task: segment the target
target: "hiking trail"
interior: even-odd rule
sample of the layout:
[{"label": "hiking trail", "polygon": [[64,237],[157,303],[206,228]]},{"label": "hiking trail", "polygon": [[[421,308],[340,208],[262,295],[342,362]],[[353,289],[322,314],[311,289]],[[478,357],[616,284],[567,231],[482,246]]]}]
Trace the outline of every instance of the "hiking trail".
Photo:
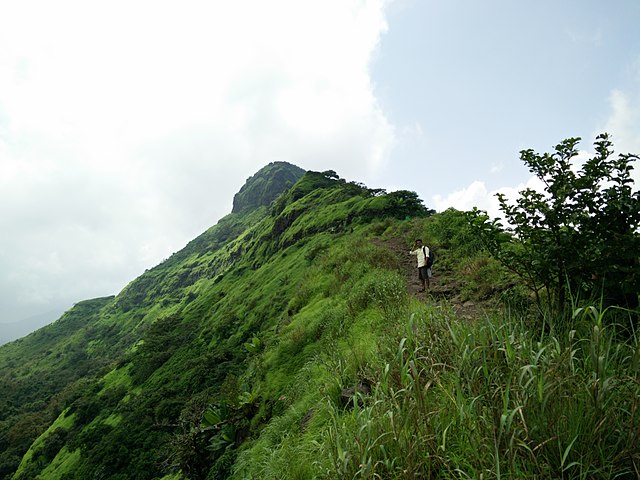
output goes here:
[{"label": "hiking trail", "polygon": [[410,249],[401,238],[395,237],[387,240],[375,239],[374,243],[379,246],[390,250],[397,258],[401,272],[405,279],[408,291],[411,295],[423,302],[445,300],[449,302],[459,317],[470,320],[479,318],[486,306],[472,301],[462,299],[460,295],[462,285],[459,276],[454,276],[451,272],[441,268],[441,255],[446,255],[446,251],[436,251],[437,256],[432,269],[434,275],[430,280],[430,287],[425,292],[421,292],[421,283],[418,278],[416,257],[409,254]]}]

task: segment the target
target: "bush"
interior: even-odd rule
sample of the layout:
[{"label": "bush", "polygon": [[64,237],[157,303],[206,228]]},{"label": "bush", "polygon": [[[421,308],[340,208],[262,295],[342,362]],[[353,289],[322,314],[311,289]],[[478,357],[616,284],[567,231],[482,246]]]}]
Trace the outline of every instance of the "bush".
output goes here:
[{"label": "bush", "polygon": [[570,319],[571,297],[604,298],[605,304],[634,308],[639,306],[640,270],[637,253],[640,249],[640,191],[634,190],[634,178],[630,175],[638,155],[626,154],[613,158],[612,144],[607,134],[597,136],[595,144],[596,154],[581,165],[579,171],[575,172],[574,159],[578,154],[578,138],[567,139],[556,146],[553,154],[537,154],[532,150],[522,150],[521,159],[544,186],[543,192],[529,188],[521,191],[514,203],[508,202],[504,195],[498,194],[501,209],[507,221],[506,229],[497,221],[492,221],[481,211],[471,217],[478,236],[483,239],[491,252],[509,268],[519,274],[535,295],[540,305],[544,305],[555,315],[570,313],[563,318]]}]

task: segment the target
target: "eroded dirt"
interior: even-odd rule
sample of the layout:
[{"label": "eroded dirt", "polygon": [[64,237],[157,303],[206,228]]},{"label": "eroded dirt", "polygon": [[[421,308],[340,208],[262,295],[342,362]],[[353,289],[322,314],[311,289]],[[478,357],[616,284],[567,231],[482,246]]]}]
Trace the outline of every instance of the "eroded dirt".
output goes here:
[{"label": "eroded dirt", "polygon": [[396,256],[410,294],[422,301],[447,301],[452,307],[458,317],[470,320],[479,318],[487,310],[488,305],[463,299],[460,295],[463,279],[449,271],[439,270],[438,259],[443,252],[436,252],[437,256],[432,269],[433,276],[430,280],[430,286],[425,292],[421,292],[422,285],[418,277],[417,262],[415,255],[409,254],[410,249],[399,237],[386,240],[378,239],[374,240],[375,244],[391,251]]}]

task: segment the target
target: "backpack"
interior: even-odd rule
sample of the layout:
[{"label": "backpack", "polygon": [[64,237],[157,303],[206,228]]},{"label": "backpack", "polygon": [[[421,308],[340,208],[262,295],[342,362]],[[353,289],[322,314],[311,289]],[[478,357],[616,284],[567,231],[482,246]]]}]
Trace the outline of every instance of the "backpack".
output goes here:
[{"label": "backpack", "polygon": [[[426,266],[427,268],[431,268],[435,260],[435,255],[432,248],[430,248],[429,251],[429,255],[426,262]],[[423,254],[425,251],[423,246],[423,248]]]}]

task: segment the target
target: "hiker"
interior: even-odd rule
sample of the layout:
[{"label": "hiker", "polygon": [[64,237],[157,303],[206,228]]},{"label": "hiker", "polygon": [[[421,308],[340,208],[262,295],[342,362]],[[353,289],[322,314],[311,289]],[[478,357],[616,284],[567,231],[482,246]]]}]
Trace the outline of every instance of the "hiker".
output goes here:
[{"label": "hiker", "polygon": [[409,252],[411,255],[415,255],[417,259],[418,275],[422,285],[420,292],[424,292],[426,288],[430,288],[430,278],[432,275],[431,269],[428,263],[430,251],[428,247],[422,244],[422,239],[417,239],[414,244],[414,249]]}]

